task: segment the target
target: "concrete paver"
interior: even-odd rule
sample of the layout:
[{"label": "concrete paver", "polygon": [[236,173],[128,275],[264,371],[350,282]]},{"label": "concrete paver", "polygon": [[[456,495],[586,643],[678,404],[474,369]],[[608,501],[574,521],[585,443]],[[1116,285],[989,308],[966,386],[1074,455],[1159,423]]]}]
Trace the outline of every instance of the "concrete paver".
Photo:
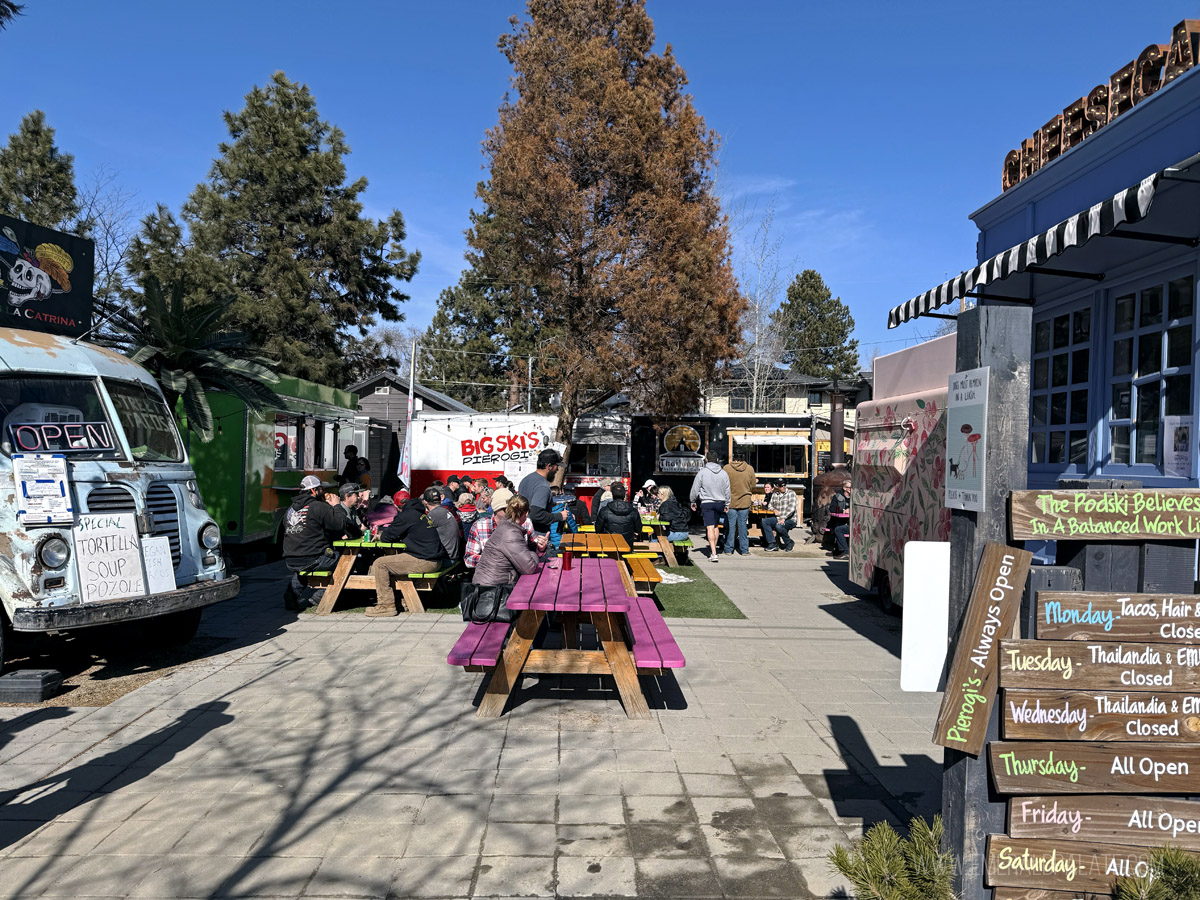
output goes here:
[{"label": "concrete paver", "polygon": [[756,555],[700,564],[748,615],[745,621],[671,620],[688,666],[653,681],[651,720],[627,720],[612,685],[597,678],[526,677],[515,706],[497,721],[474,717],[484,677],[449,668],[443,659],[463,627],[454,616],[420,615],[384,620],[286,615],[279,600],[282,571],[268,566],[245,573],[243,596],[208,612],[203,633],[226,639],[212,653],[99,709],[0,709],[0,897],[120,897],[746,897],[823,898],[846,886],[828,869],[826,854],[873,823],[935,813],[940,802],[940,754],[929,741],[937,697],[899,692],[899,621],[845,592],[844,563]]}]

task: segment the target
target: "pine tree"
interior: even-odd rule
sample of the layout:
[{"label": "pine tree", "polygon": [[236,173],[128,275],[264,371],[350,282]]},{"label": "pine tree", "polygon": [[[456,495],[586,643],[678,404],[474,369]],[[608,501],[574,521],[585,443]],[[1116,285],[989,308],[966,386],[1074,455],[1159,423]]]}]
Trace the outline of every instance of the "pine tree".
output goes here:
[{"label": "pine tree", "polygon": [[183,228],[164,208],[147,218],[130,268],[155,275],[163,284],[182,279],[193,302],[230,293],[235,297],[229,320],[265,356],[278,362],[278,372],[341,386],[364,371],[378,367],[378,343],[364,338],[378,318],[394,323],[404,319],[398,306],[409,298],[395,283],[412,280],[420,254],[404,250],[405,224],[398,210],[383,221],[365,220],[360,196],[368,184],[364,177],[348,183],[344,158],[350,151],[342,131],[321,119],[309,89],[277,72],[266,86],[252,89],[241,112],[224,114],[230,138],[221,144],[207,181],[198,185],[182,209]]},{"label": "pine tree", "polygon": [[7,146],[0,150],[0,213],[43,227],[86,235],[89,223],[81,220],[74,171],[74,157],[59,150],[54,141],[55,130],[47,125],[44,111],[36,110],[22,119],[17,133],[10,135]]},{"label": "pine tree", "polygon": [[482,205],[468,233],[473,270],[489,282],[527,292],[526,316],[536,328],[542,376],[562,385],[557,439],[569,446],[574,421],[588,405],[620,390],[647,411],[673,415],[695,407],[701,383],[734,354],[742,305],[728,259],[728,230],[711,185],[717,140],[685,95],[686,77],[668,44],[662,54],[653,53],[654,30],[642,0],[527,0],[528,21],[512,20],[512,31],[501,38],[500,47],[513,68],[513,99],[506,99],[484,144],[491,174],[476,190]]},{"label": "pine tree", "polygon": [[808,268],[795,277],[786,292],[786,298],[776,315],[776,327],[786,338],[783,361],[797,373],[816,377],[846,379],[858,372],[858,341],[853,338],[854,322],[848,308],[839,298],[835,298],[819,273]]}]

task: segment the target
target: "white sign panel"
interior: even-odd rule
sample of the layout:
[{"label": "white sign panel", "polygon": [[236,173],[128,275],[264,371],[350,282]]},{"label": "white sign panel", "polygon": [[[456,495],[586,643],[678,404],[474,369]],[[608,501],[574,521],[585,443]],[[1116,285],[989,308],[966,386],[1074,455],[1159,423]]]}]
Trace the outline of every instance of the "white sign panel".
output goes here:
[{"label": "white sign panel", "polygon": [[144,537],[141,542],[146,574],[147,593],[156,594],[174,591],[177,587],[174,575],[174,564],[171,553],[170,540],[168,536]]},{"label": "white sign panel", "polygon": [[1192,464],[1194,448],[1193,417],[1189,416],[1164,416],[1165,441],[1164,452],[1164,475],[1191,479],[1193,475],[1193,468]]},{"label": "white sign panel", "polygon": [[950,375],[947,403],[947,461],[945,507],[979,511],[985,510],[985,496],[987,445],[987,413],[989,366]]},{"label": "white sign panel", "polygon": [[136,517],[131,513],[114,514],[80,514],[75,531],[75,555],[82,599],[86,603],[142,596],[146,594]]},{"label": "white sign panel", "polygon": [[12,458],[14,475],[18,490],[17,503],[18,518],[22,525],[72,524],[75,518],[65,456],[61,454],[27,454],[13,453]]},{"label": "white sign panel", "polygon": [[910,541],[904,544],[903,571],[903,619],[901,665],[901,690],[908,692],[936,692],[942,689],[940,683],[948,652],[950,551],[950,542]]}]

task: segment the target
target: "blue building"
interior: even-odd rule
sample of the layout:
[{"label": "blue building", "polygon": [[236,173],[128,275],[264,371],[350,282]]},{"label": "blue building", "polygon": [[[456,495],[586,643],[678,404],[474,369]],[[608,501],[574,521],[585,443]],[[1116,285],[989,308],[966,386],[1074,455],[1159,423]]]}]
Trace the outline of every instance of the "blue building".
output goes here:
[{"label": "blue building", "polygon": [[978,266],[890,311],[890,328],[965,296],[981,302],[1024,302],[1033,304],[1030,391],[1029,487],[1051,487],[1061,478],[1135,478],[1148,487],[1198,487],[1196,423],[1200,421],[1200,394],[1197,390],[1196,286],[1200,271],[1200,84],[1200,23],[1185,22],[1176,27],[1170,51],[1152,44],[1128,66],[1056,117],[1004,161],[1004,192],[969,216],[979,229]]}]

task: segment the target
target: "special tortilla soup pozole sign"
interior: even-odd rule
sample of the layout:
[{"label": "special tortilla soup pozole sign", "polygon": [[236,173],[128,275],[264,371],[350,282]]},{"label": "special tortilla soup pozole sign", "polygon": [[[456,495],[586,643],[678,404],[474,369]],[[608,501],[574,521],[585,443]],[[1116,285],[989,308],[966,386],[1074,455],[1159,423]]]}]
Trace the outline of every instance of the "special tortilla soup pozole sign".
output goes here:
[{"label": "special tortilla soup pozole sign", "polygon": [[1161,490],[1090,490],[1014,491],[1011,497],[1011,529],[1013,540],[1071,540],[1130,541],[1188,539],[1200,538],[1200,489],[1165,489]]}]

